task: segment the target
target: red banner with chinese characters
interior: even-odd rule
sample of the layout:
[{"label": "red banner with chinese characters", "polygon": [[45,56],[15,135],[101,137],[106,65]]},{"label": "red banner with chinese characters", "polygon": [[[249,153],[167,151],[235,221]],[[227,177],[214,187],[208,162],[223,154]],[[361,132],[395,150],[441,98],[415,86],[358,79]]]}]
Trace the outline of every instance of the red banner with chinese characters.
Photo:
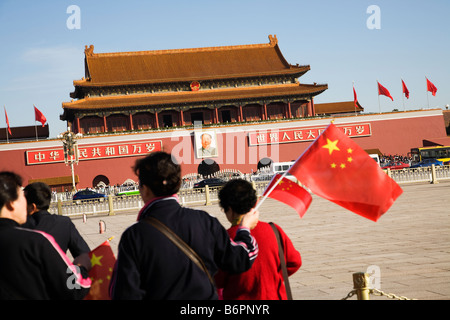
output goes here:
[{"label": "red banner with chinese characters", "polygon": [[[159,141],[150,140],[152,141],[143,141],[115,144],[104,144],[98,145],[94,144],[90,145],[78,145],[79,157],[79,161],[90,160],[134,156],[143,156],[154,151],[162,151],[162,141],[158,140]],[[48,149],[27,151],[26,156],[27,165],[43,164],[64,162],[64,156],[63,147],[59,148]]]},{"label": "red banner with chinese characters", "polygon": [[[249,133],[249,145],[252,146],[270,144],[288,143],[308,141],[313,141],[324,131],[326,127],[297,128],[293,129],[276,129],[262,130]],[[360,124],[336,125],[346,135],[350,137],[356,137],[371,136],[371,127],[370,123],[364,123]]]}]

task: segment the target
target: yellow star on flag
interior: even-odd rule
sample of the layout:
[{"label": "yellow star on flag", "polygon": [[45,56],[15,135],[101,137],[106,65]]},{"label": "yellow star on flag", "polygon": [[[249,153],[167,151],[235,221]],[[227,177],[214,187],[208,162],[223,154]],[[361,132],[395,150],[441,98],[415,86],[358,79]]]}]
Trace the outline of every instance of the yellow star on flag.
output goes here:
[{"label": "yellow star on flag", "polygon": [[329,154],[331,155],[334,150],[340,151],[340,150],[337,146],[337,144],[339,140],[331,141],[331,140],[327,138],[327,144],[321,147],[324,148],[325,148],[329,150]]},{"label": "yellow star on flag", "polygon": [[96,256],[93,252],[91,259],[91,264],[93,268],[96,265],[102,266],[101,262],[99,261],[104,257],[102,256]]}]

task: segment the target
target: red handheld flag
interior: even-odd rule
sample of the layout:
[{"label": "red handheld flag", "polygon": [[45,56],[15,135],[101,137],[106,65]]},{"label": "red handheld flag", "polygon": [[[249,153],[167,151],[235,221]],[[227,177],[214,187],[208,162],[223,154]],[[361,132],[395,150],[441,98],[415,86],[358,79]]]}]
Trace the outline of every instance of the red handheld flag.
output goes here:
[{"label": "red handheld flag", "polygon": [[434,97],[436,95],[437,89],[435,85],[430,81],[426,78],[427,84],[427,91],[431,92]]},{"label": "red handheld flag", "polygon": [[42,123],[42,127],[44,127],[47,120],[45,116],[34,106],[35,114],[35,121],[41,122]]},{"label": "red handheld flag", "polygon": [[403,93],[404,93],[406,98],[409,99],[409,91],[406,86],[406,85],[402,79],[402,85]]},{"label": "red handheld flag", "polygon": [[[281,174],[276,174],[272,179],[263,194],[263,196],[267,195],[269,197],[284,203],[294,208],[301,217],[305,214],[312,200],[312,198],[308,191],[303,188],[289,179],[280,175]],[[273,189],[274,184],[277,184]]]},{"label": "red handheld flag", "polygon": [[88,295],[83,300],[110,300],[109,293],[109,285],[114,266],[116,259],[109,243],[109,241],[106,241],[100,245],[89,253],[91,260],[92,269],[88,272],[92,282],[90,290]]},{"label": "red handheld flag", "polygon": [[378,85],[378,94],[380,95],[384,95],[390,98],[391,98],[392,102],[394,100],[390,94],[390,92],[378,82],[377,81]]},{"label": "red handheld flag", "polygon": [[370,220],[376,221],[384,214],[403,191],[394,180],[387,176],[375,161],[360,147],[352,139],[345,135],[342,129],[338,128],[331,123],[327,128],[292,166],[288,172],[296,177],[315,194],[331,201]]},{"label": "red handheld flag", "polygon": [[6,121],[7,127],[7,129],[10,135],[12,135],[9,122],[5,106],[4,108]]}]

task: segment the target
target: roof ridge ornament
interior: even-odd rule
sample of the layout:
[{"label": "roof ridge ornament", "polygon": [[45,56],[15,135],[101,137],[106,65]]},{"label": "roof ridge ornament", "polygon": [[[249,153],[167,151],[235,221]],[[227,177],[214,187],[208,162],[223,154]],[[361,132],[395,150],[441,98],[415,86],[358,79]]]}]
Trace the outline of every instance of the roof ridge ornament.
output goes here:
[{"label": "roof ridge ornament", "polygon": [[89,47],[86,44],[85,47],[85,55],[90,57],[91,56],[95,55],[94,54],[94,45],[91,44]]},{"label": "roof ridge ornament", "polygon": [[268,36],[270,43],[271,46],[273,46],[277,45],[278,42],[277,37],[275,34],[273,36],[271,35]]}]

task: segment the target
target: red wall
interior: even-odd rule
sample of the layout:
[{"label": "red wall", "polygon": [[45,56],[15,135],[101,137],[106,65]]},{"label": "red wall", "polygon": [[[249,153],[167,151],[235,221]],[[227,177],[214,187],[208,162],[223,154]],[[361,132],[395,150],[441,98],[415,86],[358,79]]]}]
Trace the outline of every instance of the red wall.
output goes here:
[{"label": "red wall", "polygon": [[[432,111],[421,111],[376,115],[364,115],[353,117],[334,118],[336,126],[352,123],[370,123],[372,132],[369,137],[356,137],[354,141],[358,143],[363,149],[378,149],[385,154],[407,155],[411,148],[423,146],[422,140],[446,137],[444,120],[441,109]],[[244,173],[256,171],[258,161],[266,156],[274,161],[289,161],[297,159],[312,141],[278,144],[263,146],[249,146],[248,131],[264,129],[276,129],[281,131],[286,128],[313,127],[326,127],[330,119],[325,120],[303,120],[292,122],[277,122],[269,124],[261,124],[215,128],[217,135],[217,144],[219,148],[219,157],[213,159],[219,164],[220,169],[237,169]],[[70,167],[62,163],[31,165],[26,165],[25,152],[31,149],[43,149],[47,147],[63,146],[59,140],[40,142],[0,144],[0,170],[11,170],[21,174],[27,183],[29,179],[34,179],[64,176],[71,176]],[[141,134],[110,136],[95,139],[101,143],[109,143],[130,137],[130,140],[149,139],[162,140],[163,150],[172,153],[182,165],[182,174],[196,173],[202,160],[195,157],[193,144],[194,138],[191,130],[157,132],[150,134]],[[127,178],[136,181],[132,168],[137,157],[116,158],[80,161],[75,167],[75,172],[79,177],[80,182],[77,188],[92,187],[92,181],[96,176],[101,175],[107,176],[111,184],[122,184]],[[92,138],[85,138],[78,141],[80,146],[84,143],[92,143]]]}]

